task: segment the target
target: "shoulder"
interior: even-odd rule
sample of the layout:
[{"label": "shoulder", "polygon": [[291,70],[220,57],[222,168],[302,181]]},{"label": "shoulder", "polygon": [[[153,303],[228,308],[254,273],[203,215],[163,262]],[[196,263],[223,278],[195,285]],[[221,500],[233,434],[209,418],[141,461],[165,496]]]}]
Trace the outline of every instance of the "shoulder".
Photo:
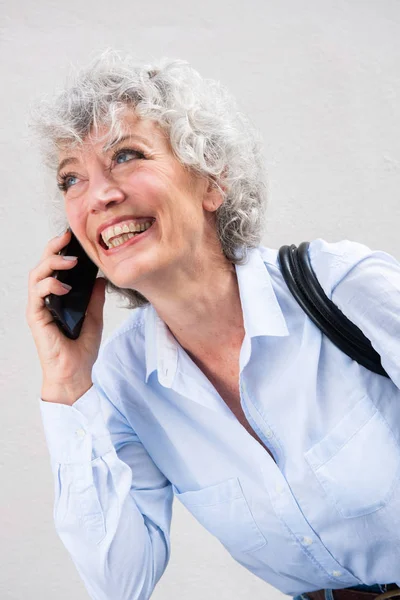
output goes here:
[{"label": "shoulder", "polygon": [[141,335],[143,332],[147,307],[143,307],[130,310],[129,316],[115,329],[112,332],[103,343],[102,347],[104,350],[110,346],[114,346],[128,337]]},{"label": "shoulder", "polygon": [[115,369],[119,370],[128,363],[132,366],[132,371],[137,370],[142,371],[141,363],[144,363],[145,359],[144,351],[145,345],[145,319],[147,307],[136,308],[131,310],[129,315],[101,344],[98,357],[95,364],[95,368],[97,372],[102,371],[104,366],[110,370]]},{"label": "shoulder", "polygon": [[325,292],[330,295],[339,282],[344,279],[349,272],[358,264],[369,256],[373,255],[373,250],[366,245],[355,241],[351,241],[346,239],[335,242],[329,242],[321,238],[318,238],[310,242],[308,252],[312,268]]},{"label": "shoulder", "polygon": [[[330,242],[321,238],[310,241],[308,252],[311,264],[319,282],[327,295],[331,296],[334,290],[339,283],[346,279],[347,275],[357,266],[364,271],[373,276],[376,270],[390,264],[400,266],[394,257],[384,251],[374,250],[362,243],[345,239],[334,242]],[[278,250],[261,247],[259,249],[266,265],[280,269]]]},{"label": "shoulder", "polygon": [[343,240],[336,242],[328,242],[319,238],[310,243],[309,250],[310,261],[318,279],[325,292],[330,295],[336,290],[339,284],[352,281],[360,283],[364,281],[364,285],[374,287],[378,278],[385,278],[385,272],[391,280],[393,272],[398,272],[400,266],[397,260],[391,255],[381,250],[375,250],[364,244],[355,241]]}]

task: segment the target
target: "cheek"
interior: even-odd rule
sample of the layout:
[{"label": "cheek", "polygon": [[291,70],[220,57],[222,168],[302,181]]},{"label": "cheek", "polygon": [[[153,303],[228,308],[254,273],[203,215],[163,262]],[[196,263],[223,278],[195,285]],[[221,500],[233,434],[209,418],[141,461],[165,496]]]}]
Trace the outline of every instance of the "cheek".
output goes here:
[{"label": "cheek", "polygon": [[137,170],[130,179],[131,191],[134,198],[143,198],[144,202],[161,208],[165,205],[178,206],[190,200],[188,188],[187,176],[173,169],[169,165],[156,168]]},{"label": "cheek", "polygon": [[91,255],[93,253],[90,247],[91,245],[88,239],[86,228],[86,217],[82,208],[76,205],[72,209],[71,204],[65,211],[68,223],[70,226],[74,234],[86,252],[93,258]]},{"label": "cheek", "polygon": [[76,202],[64,202],[64,208],[67,219],[73,230],[76,231],[80,228],[82,228],[82,224],[84,221],[84,213],[82,203]]},{"label": "cheek", "polygon": [[171,194],[171,185],[169,181],[162,177],[160,173],[143,170],[134,174],[134,176],[130,178],[130,194],[134,201],[137,200],[144,206],[153,207],[158,209],[164,206]]}]

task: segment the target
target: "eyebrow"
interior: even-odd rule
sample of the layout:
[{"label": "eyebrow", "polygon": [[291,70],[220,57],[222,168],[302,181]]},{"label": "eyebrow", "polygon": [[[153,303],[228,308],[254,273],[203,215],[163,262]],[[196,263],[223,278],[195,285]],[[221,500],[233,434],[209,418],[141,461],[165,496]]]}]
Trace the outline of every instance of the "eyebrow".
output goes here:
[{"label": "eyebrow", "polygon": [[[102,147],[103,152],[107,152],[117,145],[129,139],[136,139],[141,142],[148,146],[148,142],[147,139],[137,134],[131,133],[132,134],[127,134],[121,137],[118,137],[109,143]],[[59,176],[61,170],[67,166],[71,164],[75,164],[79,162],[76,157],[67,157],[61,161],[57,169],[57,175]]]},{"label": "eyebrow", "polygon": [[74,164],[78,162],[79,161],[75,158],[73,157],[70,157],[63,159],[60,163],[57,169],[57,176],[59,176],[61,170],[66,166],[70,164]]},{"label": "eyebrow", "polygon": [[115,138],[114,140],[107,144],[103,147],[103,152],[107,152],[108,151],[115,146],[129,139],[136,139],[147,145],[148,145],[148,140],[140,135],[135,133],[125,134],[124,136]]}]

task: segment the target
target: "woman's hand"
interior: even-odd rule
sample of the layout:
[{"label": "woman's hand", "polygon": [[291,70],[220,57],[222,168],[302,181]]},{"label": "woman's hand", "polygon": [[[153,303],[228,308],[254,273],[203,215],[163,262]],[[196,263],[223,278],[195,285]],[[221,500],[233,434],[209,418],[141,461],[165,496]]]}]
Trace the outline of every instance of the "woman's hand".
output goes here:
[{"label": "woman's hand", "polygon": [[92,386],[91,371],[98,354],[103,326],[103,310],[105,299],[105,288],[106,282],[104,278],[97,277],[79,338],[73,340],[66,337],[59,329],[45,304],[44,299],[48,294],[63,295],[69,293],[60,281],[51,276],[54,270],[73,269],[78,260],[70,261],[57,254],[69,242],[71,234],[68,230],[62,236],[52,239],[47,245],[39,263],[30,273],[29,280],[28,303],[26,313],[26,318],[34,339],[42,369],[43,379],[41,396],[43,400],[71,405]]}]

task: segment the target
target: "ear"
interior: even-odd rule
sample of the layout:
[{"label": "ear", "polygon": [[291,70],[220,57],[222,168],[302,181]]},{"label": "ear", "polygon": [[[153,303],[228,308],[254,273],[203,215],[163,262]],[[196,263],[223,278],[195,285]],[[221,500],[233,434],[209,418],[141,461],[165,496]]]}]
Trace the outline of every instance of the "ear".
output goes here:
[{"label": "ear", "polygon": [[220,207],[223,202],[223,194],[226,188],[222,184],[217,184],[214,178],[210,177],[208,180],[206,189],[204,193],[203,202],[203,208],[210,212],[214,212]]}]

